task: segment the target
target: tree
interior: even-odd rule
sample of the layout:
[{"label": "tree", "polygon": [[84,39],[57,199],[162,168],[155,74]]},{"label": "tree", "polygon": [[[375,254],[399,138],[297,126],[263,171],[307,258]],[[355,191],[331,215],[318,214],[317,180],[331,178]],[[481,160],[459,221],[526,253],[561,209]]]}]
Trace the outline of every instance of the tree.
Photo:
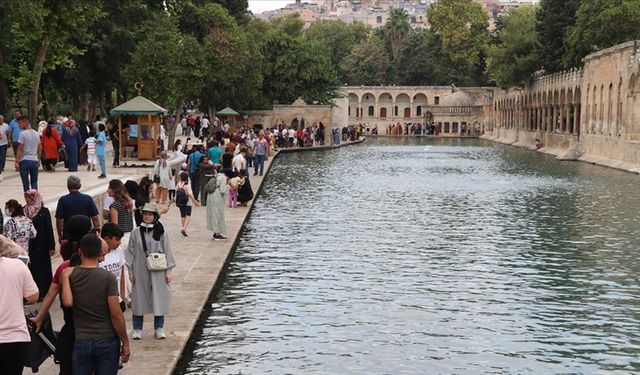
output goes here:
[{"label": "tree", "polygon": [[328,104],[337,94],[338,82],[329,58],[329,52],[319,43],[300,38],[295,38],[279,31],[269,36],[262,48],[262,54],[266,59],[264,75],[263,94],[272,100],[284,103],[291,103],[299,97],[310,103]]},{"label": "tree", "polygon": [[[178,111],[185,99],[195,99],[203,85],[204,72],[203,71],[204,61],[201,52],[202,48],[194,36],[186,36],[181,34],[175,21],[168,14],[161,14],[147,22],[144,27],[145,37],[137,46],[129,63],[124,70],[124,75],[129,82],[142,82],[144,95],[161,106]],[[173,143],[174,129],[168,129],[170,135],[169,144]]]},{"label": "tree", "polygon": [[541,0],[539,6],[536,16],[536,23],[535,28],[538,38],[538,46],[536,50],[542,59],[542,65],[547,73],[552,73],[560,71],[564,68],[562,60],[567,51],[563,43],[568,29],[575,24],[575,20],[576,12],[580,4],[581,0]]},{"label": "tree", "polygon": [[407,85],[411,86],[420,85],[433,85],[438,82],[439,72],[438,60],[439,54],[438,49],[437,40],[430,30],[426,29],[420,32],[413,33],[408,37],[400,51],[397,61],[394,65],[396,69],[394,83],[401,85]]},{"label": "tree", "polygon": [[440,0],[432,5],[428,11],[428,18],[433,31],[439,40],[441,53],[445,61],[449,61],[457,72],[459,82],[470,84],[481,84],[483,80],[484,63],[483,58],[489,42],[488,25],[488,15],[479,4],[471,0]]},{"label": "tree", "polygon": [[386,83],[386,74],[390,64],[389,57],[387,54],[382,41],[379,37],[372,35],[369,38],[361,42],[354,47],[348,56],[344,58],[341,67],[343,74],[344,82],[353,85],[380,85]]},{"label": "tree", "polygon": [[498,31],[499,44],[490,46],[488,54],[487,69],[490,76],[500,87],[518,86],[522,85],[528,81],[533,73],[541,67],[540,57],[537,53],[539,47],[535,31],[536,19],[536,7],[531,5],[521,5],[510,14],[501,18],[502,27]]},{"label": "tree", "polygon": [[564,65],[568,67],[579,66],[582,58],[588,54],[631,40],[640,39],[640,2],[636,0],[582,0],[576,14],[576,24],[570,27],[565,38],[566,53],[563,59]]},{"label": "tree", "polygon": [[43,73],[58,66],[73,66],[72,57],[84,52],[79,46],[87,43],[91,36],[89,30],[97,19],[103,16],[100,2],[88,0],[59,0],[55,1],[35,0],[20,1],[20,6],[27,7],[22,17],[17,17],[11,26],[11,32],[14,42],[13,46],[20,57],[15,78],[13,84],[17,91],[28,94],[29,98],[29,115],[32,125],[35,126],[39,107],[38,103],[41,78]]},{"label": "tree", "polygon": [[259,76],[260,68],[248,75],[247,70],[251,63],[251,47],[248,43],[247,35],[225,8],[217,4],[208,4],[203,11],[205,15],[203,22],[208,31],[203,43],[206,69],[205,83],[200,94],[200,100],[203,108],[220,108],[228,105],[237,104],[241,101],[239,96],[243,94],[239,92],[237,84],[244,78],[252,80],[248,82],[242,82],[242,87],[250,91],[259,90]]},{"label": "tree", "polygon": [[389,39],[393,62],[398,58],[400,48],[401,48],[407,35],[411,32],[408,13],[403,8],[390,8],[390,16],[384,27],[385,33],[388,39]]},{"label": "tree", "polygon": [[338,20],[321,20],[312,24],[304,33],[305,38],[322,44],[326,49],[330,51],[330,58],[333,67],[336,71],[340,83],[345,81],[344,72],[341,67],[342,63],[356,45],[366,39],[371,32],[370,27],[361,22],[346,23]]},{"label": "tree", "polygon": [[[127,0],[103,2],[104,17],[97,20],[90,31],[92,35],[87,44],[79,46],[85,53],[73,57],[72,68],[60,67],[43,74],[43,94],[47,91],[48,95],[42,95],[45,100],[43,108],[46,117],[49,103],[57,104],[62,101],[64,107],[73,102],[72,108],[65,108],[66,112],[70,110],[80,117],[93,119],[99,105],[103,115],[114,105],[113,96],[114,90],[117,94],[117,103],[125,101],[133,83],[126,81],[122,74],[132,55],[137,44],[143,38],[140,19],[150,19],[166,11],[154,0]],[[52,108],[59,113],[63,108]]]}]

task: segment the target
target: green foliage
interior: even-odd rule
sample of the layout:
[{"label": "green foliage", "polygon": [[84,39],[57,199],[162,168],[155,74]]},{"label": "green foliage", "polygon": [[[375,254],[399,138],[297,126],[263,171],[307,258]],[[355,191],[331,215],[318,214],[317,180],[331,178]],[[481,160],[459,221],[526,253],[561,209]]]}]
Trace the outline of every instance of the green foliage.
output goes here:
[{"label": "green foliage", "polygon": [[342,61],[342,67],[344,82],[353,85],[380,85],[386,83],[386,75],[390,65],[389,57],[385,49],[383,41],[375,35],[371,35],[368,39],[364,40],[355,46],[347,57]]},{"label": "green foliage", "polygon": [[428,11],[428,18],[432,26],[433,31],[440,41],[440,49],[445,61],[449,61],[458,74],[458,82],[482,83],[483,78],[481,73],[484,69],[484,55],[489,44],[488,23],[488,15],[479,4],[471,0],[440,0],[432,5]]},{"label": "green foliage", "polygon": [[125,68],[124,75],[129,82],[142,82],[144,95],[153,101],[167,108],[175,109],[182,100],[178,99],[193,97],[201,86],[203,61],[202,56],[199,52],[201,48],[194,36],[184,36],[180,33],[176,22],[166,15],[158,15],[157,17],[147,22],[144,28],[144,37],[137,46],[129,64]]},{"label": "green foliage", "polygon": [[411,31],[408,12],[401,8],[390,8],[390,16],[384,27],[384,31],[386,36],[389,41],[393,61],[396,61],[399,55],[399,52],[403,45],[405,39]]},{"label": "green foliage", "polygon": [[270,20],[270,25],[273,31],[277,33],[283,33],[292,37],[296,38],[302,36],[303,31],[304,27],[304,22],[300,18],[299,13],[290,13],[283,16],[274,18]]},{"label": "green foliage", "polygon": [[266,60],[264,75],[263,91],[265,95],[275,101],[283,103],[291,103],[299,97],[310,103],[318,103],[325,104],[330,102],[333,97],[337,96],[338,82],[334,71],[331,67],[328,51],[319,43],[301,38],[296,38],[283,33],[275,33],[269,36],[262,47],[262,53]]},{"label": "green foliage", "polygon": [[537,52],[539,47],[535,30],[536,12],[536,7],[532,5],[524,5],[517,8],[509,15],[501,18],[502,27],[498,31],[498,44],[489,47],[487,63],[487,69],[491,78],[501,87],[520,86],[527,82],[533,73],[541,67],[540,57]]},{"label": "green foliage", "polygon": [[610,47],[623,42],[640,38],[640,2],[636,0],[582,0],[576,14],[576,22],[574,26],[570,27],[565,38],[565,44],[567,48],[563,61],[566,67],[578,66],[582,58],[587,54]]},{"label": "green foliage", "polygon": [[336,72],[340,82],[345,81],[345,73],[342,68],[342,63],[356,45],[366,39],[370,32],[370,28],[363,23],[359,22],[347,23],[335,20],[322,20],[313,24],[305,31],[304,36],[311,41],[315,41],[321,44],[330,51],[330,57],[333,68]]},{"label": "green foliage", "polygon": [[536,25],[535,27],[538,38],[538,46],[536,50],[542,60],[543,67],[547,73],[552,73],[563,70],[563,65],[562,60],[567,51],[563,42],[570,27],[575,24],[575,18],[576,12],[580,4],[581,0],[541,0],[536,16]]},{"label": "green foliage", "polygon": [[427,85],[442,84],[447,82],[439,82],[440,73],[440,68],[438,65],[439,48],[437,40],[430,30],[426,29],[422,31],[410,34],[403,46],[400,50],[398,58],[394,65],[395,69],[395,83],[401,85]]}]

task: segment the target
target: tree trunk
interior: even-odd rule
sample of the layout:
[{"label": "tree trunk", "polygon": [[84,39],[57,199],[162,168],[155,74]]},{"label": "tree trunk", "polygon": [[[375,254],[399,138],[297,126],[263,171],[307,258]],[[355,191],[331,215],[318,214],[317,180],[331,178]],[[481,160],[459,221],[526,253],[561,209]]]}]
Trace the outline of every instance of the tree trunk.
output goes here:
[{"label": "tree trunk", "polygon": [[175,135],[177,126],[180,121],[179,116],[182,107],[181,104],[184,100],[184,96],[180,96],[178,99],[176,108],[174,112],[174,116],[175,120],[171,126],[167,126],[168,138],[168,145],[166,145],[166,149],[172,149],[175,142]]},{"label": "tree trunk", "polygon": [[45,61],[52,38],[56,30],[57,24],[55,21],[50,23],[47,31],[43,34],[43,38],[36,51],[35,59],[33,69],[33,82],[32,87],[29,93],[29,115],[31,126],[37,129],[38,99],[38,95],[40,83]]},{"label": "tree trunk", "polygon": [[[10,113],[9,92],[9,88],[8,81],[5,76],[0,75],[0,113]],[[4,67],[6,62],[4,46],[0,46],[0,67]]]}]

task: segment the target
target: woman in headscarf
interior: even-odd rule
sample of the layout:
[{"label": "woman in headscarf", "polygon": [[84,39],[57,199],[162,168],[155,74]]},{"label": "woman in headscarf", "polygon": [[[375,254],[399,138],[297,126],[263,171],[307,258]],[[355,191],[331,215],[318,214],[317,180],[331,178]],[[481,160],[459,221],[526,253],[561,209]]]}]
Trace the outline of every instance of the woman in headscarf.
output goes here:
[{"label": "woman in headscarf", "polygon": [[31,220],[24,215],[23,207],[14,198],[5,203],[5,215],[10,218],[4,226],[4,235],[8,238],[13,241],[23,249],[23,255],[29,255],[29,240],[36,237],[37,232],[36,231]]},{"label": "woman in headscarf", "polygon": [[159,203],[163,205],[167,204],[168,195],[168,191],[171,186],[172,172],[171,166],[168,161],[168,156],[166,151],[162,151],[159,158],[156,162],[154,167],[154,178],[157,185],[156,198],[156,203]]},{"label": "woman in headscarf", "polygon": [[46,171],[55,171],[55,167],[57,163],[60,156],[58,151],[59,147],[64,146],[63,142],[60,137],[52,122],[48,124],[43,132],[41,139],[43,158],[42,156],[43,169]]},{"label": "woman in headscarf", "polygon": [[37,190],[31,189],[24,193],[26,203],[23,209],[24,213],[31,221],[37,233],[36,237],[29,241],[30,271],[38,287],[40,294],[40,298],[44,298],[48,290],[52,280],[52,269],[51,258],[55,253],[55,243],[50,212],[44,205],[40,194]]},{"label": "woman in headscarf", "polygon": [[213,232],[213,240],[223,240],[227,238],[221,234],[226,234],[225,209],[227,195],[229,191],[227,183],[228,177],[223,173],[218,170],[217,176],[209,181],[205,187],[207,194],[207,203],[206,207],[207,217],[207,229]]},{"label": "woman in headscarf", "polygon": [[[141,225],[132,232],[130,238],[125,257],[127,270],[132,284],[131,304],[133,316],[133,328],[132,339],[137,340],[142,339],[143,315],[153,313],[154,317],[154,331],[156,339],[162,339],[166,337],[164,330],[164,316],[170,312],[171,293],[169,284],[172,280],[171,273],[176,264],[170,243],[168,235],[159,221],[161,215],[156,204],[148,203],[141,209],[143,221]],[[147,265],[147,255],[156,253],[166,254],[166,270],[150,271]]]},{"label": "woman in headscarf", "polygon": [[62,140],[68,153],[67,167],[70,172],[78,172],[79,149],[83,142],[80,134],[77,128],[76,122],[72,120],[66,128],[63,128],[62,136]]}]

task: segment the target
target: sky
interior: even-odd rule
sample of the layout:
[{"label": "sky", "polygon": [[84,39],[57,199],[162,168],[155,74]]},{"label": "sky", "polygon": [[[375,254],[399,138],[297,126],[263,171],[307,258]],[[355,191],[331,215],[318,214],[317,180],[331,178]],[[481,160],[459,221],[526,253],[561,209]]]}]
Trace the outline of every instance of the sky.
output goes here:
[{"label": "sky", "polygon": [[287,4],[295,2],[295,0],[249,0],[249,10],[256,14],[268,10],[273,10],[285,7]]}]

